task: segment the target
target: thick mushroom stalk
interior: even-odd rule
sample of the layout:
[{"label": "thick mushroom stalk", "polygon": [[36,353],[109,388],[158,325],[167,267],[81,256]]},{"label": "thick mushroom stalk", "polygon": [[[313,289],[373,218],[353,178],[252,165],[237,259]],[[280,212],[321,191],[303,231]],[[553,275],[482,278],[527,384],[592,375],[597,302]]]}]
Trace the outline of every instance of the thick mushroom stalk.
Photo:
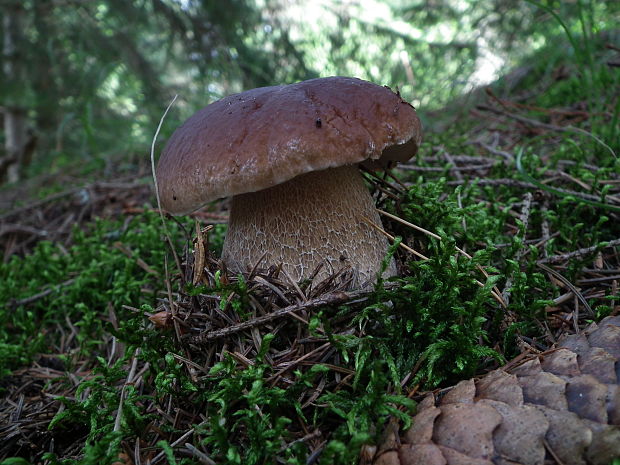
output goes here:
[{"label": "thick mushroom stalk", "polygon": [[[263,267],[282,264],[283,270],[294,280],[308,279],[319,264],[324,264],[314,281],[321,280],[345,267],[350,267],[358,278],[353,285],[362,287],[375,283],[388,247],[388,239],[365,221],[364,217],[377,225],[381,223],[372,198],[357,167],[351,165],[303,174],[289,181],[261,191],[236,195],[232,198],[229,226],[224,245],[222,259],[233,272],[247,271],[256,266]],[[396,267],[392,261],[384,273],[384,277],[396,275]]]}]

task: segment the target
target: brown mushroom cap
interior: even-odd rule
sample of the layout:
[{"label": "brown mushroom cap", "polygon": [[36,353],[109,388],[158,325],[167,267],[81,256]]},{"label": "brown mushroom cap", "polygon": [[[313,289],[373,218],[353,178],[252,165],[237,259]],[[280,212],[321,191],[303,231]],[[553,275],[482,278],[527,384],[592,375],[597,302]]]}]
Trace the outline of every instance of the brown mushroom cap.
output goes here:
[{"label": "brown mushroom cap", "polygon": [[405,161],[415,154],[421,141],[421,125],[413,107],[388,88],[355,78],[330,77],[314,79],[294,84],[254,89],[224,98],[207,106],[188,119],[170,138],[158,163],[157,174],[161,206],[173,214],[189,213],[214,199],[260,190],[283,183],[304,173],[373,160],[382,164],[392,160]]}]

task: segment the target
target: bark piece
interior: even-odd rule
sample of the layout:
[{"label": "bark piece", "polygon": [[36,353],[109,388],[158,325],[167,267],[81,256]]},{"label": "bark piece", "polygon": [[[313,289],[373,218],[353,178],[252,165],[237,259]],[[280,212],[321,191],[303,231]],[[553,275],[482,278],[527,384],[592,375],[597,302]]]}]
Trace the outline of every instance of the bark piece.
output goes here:
[{"label": "bark piece", "polygon": [[469,456],[451,448],[443,446],[439,446],[439,450],[440,449],[448,464],[449,465],[493,465],[492,461],[485,459],[473,458]]},{"label": "bark piece", "polygon": [[568,406],[565,394],[566,381],[559,377],[551,373],[546,372],[542,372],[536,375],[519,377],[519,381],[523,389],[524,399],[525,403],[530,403],[538,405],[543,405],[558,410],[567,410]]},{"label": "bark piece", "polygon": [[583,333],[571,335],[566,337],[559,342],[558,347],[566,348],[574,352],[579,356],[583,356],[589,351],[591,347],[585,334]]},{"label": "bark piece", "polygon": [[477,382],[477,394],[479,398],[491,399],[503,402],[513,406],[519,406],[523,404],[523,392],[521,387],[518,383],[517,377],[513,374],[509,374],[502,370],[494,370]]},{"label": "bark piece", "polygon": [[607,385],[598,382],[592,375],[581,375],[573,378],[570,378],[566,386],[566,398],[569,410],[582,418],[588,419],[600,423],[607,423],[607,407],[606,403],[607,391]]},{"label": "bark piece", "polygon": [[453,403],[473,403],[476,392],[475,384],[473,379],[460,381],[456,386],[447,393],[444,396],[441,400],[441,405],[445,405]]},{"label": "bark piece", "polygon": [[585,456],[588,462],[594,465],[611,465],[614,459],[620,458],[620,428],[609,425],[604,425],[593,422],[585,422],[593,432],[592,442],[586,451]]},{"label": "bark piece", "polygon": [[547,356],[546,355],[541,363],[542,369],[556,375],[575,376],[581,374],[577,360],[577,354],[571,350],[560,348]]},{"label": "bark piece", "polygon": [[607,394],[607,408],[608,418],[609,424],[613,425],[620,426],[620,385],[616,384],[607,386],[608,393]]},{"label": "bark piece", "polygon": [[441,414],[440,408],[432,407],[423,410],[415,416],[412,426],[407,431],[404,435],[404,442],[412,444],[423,444],[428,443],[431,441],[434,428],[435,419]]},{"label": "bark piece", "polygon": [[[404,435],[398,450],[399,465],[516,465],[544,465],[551,464],[574,465],[609,465],[620,456],[620,360],[616,353],[620,348],[620,317],[607,317],[598,324],[593,324],[579,334],[565,338],[558,344],[559,348],[531,359],[509,371],[495,370],[477,381],[469,380],[461,382],[436,405],[433,394],[426,397],[420,404],[412,426]],[[475,389],[472,400],[472,385]]]},{"label": "bark piece", "polygon": [[433,436],[433,440],[436,444],[444,446],[462,453],[472,458],[482,459],[486,460],[493,456],[494,449],[492,436],[494,429],[502,422],[502,417],[494,408],[484,405],[460,404],[441,405],[441,414],[435,421],[435,428]]},{"label": "bark piece", "polygon": [[418,412],[420,412],[428,408],[434,408],[435,406],[435,397],[432,393],[428,395],[419,403],[418,408]]},{"label": "bark piece", "polygon": [[545,436],[545,438],[554,455],[558,457],[564,465],[585,465],[585,452],[592,442],[592,431],[586,427],[576,414],[566,411],[559,411],[543,406],[536,406],[544,415],[549,424],[549,428]]},{"label": "bark piece", "polygon": [[400,461],[398,452],[394,450],[390,451],[382,452],[374,462],[375,465],[399,465]]},{"label": "bark piece", "polygon": [[620,326],[616,326],[612,324],[606,324],[605,319],[599,326],[600,329],[592,333],[589,338],[589,342],[592,347],[598,347],[603,349],[617,359],[620,358],[620,339]]},{"label": "bark piece", "polygon": [[603,349],[598,347],[592,347],[587,353],[579,358],[579,363],[581,367],[581,372],[585,374],[589,374],[595,377],[599,382],[607,384],[617,384],[619,380],[616,371],[616,359],[610,353]]},{"label": "bark piece", "polygon": [[527,361],[511,370],[514,375],[521,376],[532,376],[537,374],[541,372],[542,370],[541,364],[538,358],[536,358]]},{"label": "bark piece", "polygon": [[432,444],[423,444],[421,445],[405,445],[400,448],[398,454],[400,461],[400,465],[412,465],[416,464],[435,465],[446,465],[448,464],[439,446]]},{"label": "bark piece", "polygon": [[489,405],[499,412],[502,417],[502,421],[492,435],[496,453],[511,463],[517,462],[526,465],[542,465],[545,457],[544,438],[549,427],[549,423],[543,414],[533,406],[525,405],[514,407],[502,402],[486,399],[482,399],[477,405]]}]

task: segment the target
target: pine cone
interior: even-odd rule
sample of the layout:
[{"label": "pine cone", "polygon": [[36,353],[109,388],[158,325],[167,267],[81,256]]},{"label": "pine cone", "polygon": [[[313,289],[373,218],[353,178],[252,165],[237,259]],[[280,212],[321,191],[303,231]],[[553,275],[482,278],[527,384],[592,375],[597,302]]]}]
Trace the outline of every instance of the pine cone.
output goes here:
[{"label": "pine cone", "polygon": [[387,426],[385,438],[371,462],[376,465],[536,465],[546,463],[556,463],[568,465],[610,465],[613,459],[620,457],[620,316],[606,318],[598,324],[593,324],[579,334],[567,336],[553,349],[508,371],[498,369],[478,380],[462,381],[438,401],[431,393],[420,403],[411,428],[399,437],[395,424]]}]

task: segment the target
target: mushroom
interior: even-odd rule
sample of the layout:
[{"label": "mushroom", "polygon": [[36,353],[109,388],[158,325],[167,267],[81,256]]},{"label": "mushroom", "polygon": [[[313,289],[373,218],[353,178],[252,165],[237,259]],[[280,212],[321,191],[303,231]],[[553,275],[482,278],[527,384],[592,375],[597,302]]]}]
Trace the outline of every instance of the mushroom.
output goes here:
[{"label": "mushroom", "polygon": [[[357,165],[363,163],[373,168],[383,168],[390,162],[407,160],[415,154],[421,141],[421,125],[413,107],[390,89],[355,78],[330,77],[314,79],[289,85],[258,88],[224,98],[198,111],[173,133],[160,158],[156,173],[161,204],[164,209],[174,214],[188,213],[215,199],[232,196],[229,224],[221,258],[231,271],[242,272],[250,270],[262,261],[261,265],[279,264],[294,281],[309,278],[320,263],[324,264],[315,278],[323,279],[346,266],[353,269],[357,277],[356,287],[364,287],[376,280],[388,247],[387,239],[367,222],[382,224]],[[393,261],[384,276],[396,275]]]}]

